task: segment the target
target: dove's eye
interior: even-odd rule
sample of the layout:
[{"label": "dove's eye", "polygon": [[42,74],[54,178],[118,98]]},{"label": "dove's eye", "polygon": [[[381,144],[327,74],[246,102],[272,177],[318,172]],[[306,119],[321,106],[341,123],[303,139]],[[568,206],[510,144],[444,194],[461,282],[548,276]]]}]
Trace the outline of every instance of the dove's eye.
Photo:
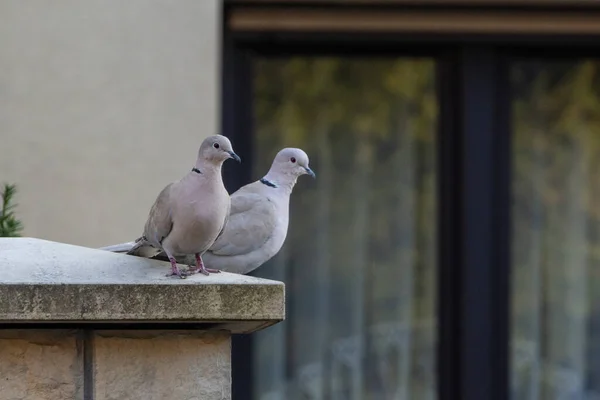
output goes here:
[{"label": "dove's eye", "polygon": [[296,162],[296,158],[293,157],[289,160],[293,163],[295,163]]},{"label": "dove's eye", "polygon": [[219,149],[219,147],[220,147],[218,143],[214,143],[213,146],[215,149]]}]

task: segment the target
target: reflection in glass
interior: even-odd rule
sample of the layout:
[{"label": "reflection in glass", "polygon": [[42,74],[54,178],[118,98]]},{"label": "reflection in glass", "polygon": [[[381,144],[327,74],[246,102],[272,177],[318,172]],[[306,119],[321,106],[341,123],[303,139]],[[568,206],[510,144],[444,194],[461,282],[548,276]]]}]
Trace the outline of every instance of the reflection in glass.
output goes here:
[{"label": "reflection in glass", "polygon": [[257,334],[254,363],[255,399],[265,400],[326,399],[436,399],[435,359],[436,179],[435,142],[438,107],[435,89],[435,63],[425,59],[263,58],[254,62],[255,117],[254,162],[253,175],[255,179],[264,175],[277,151],[284,147],[299,147],[308,152],[317,180],[301,176],[292,196],[289,232],[285,246],[275,258],[257,270],[256,276],[281,280],[287,284],[287,321]]},{"label": "reflection in glass", "polygon": [[529,61],[516,63],[512,68],[513,112],[513,184],[512,361],[512,400],[561,399],[600,399],[600,62],[585,62],[553,63]]}]

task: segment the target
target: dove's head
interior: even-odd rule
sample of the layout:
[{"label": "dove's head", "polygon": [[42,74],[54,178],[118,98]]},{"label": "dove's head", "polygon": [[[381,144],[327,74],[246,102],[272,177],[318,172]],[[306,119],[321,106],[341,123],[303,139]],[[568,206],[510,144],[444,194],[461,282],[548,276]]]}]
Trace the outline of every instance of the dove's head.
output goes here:
[{"label": "dove's head", "polygon": [[239,162],[241,162],[240,158],[233,150],[232,144],[228,138],[222,135],[214,135],[206,138],[201,145],[198,156],[199,161],[206,162],[216,165],[220,165],[226,160],[230,158],[234,159]]},{"label": "dove's head", "polygon": [[315,178],[315,174],[309,166],[309,159],[307,154],[302,150],[298,148],[283,148],[276,156],[271,167],[271,171],[282,177],[287,177],[293,179],[293,183],[301,175],[307,174]]}]

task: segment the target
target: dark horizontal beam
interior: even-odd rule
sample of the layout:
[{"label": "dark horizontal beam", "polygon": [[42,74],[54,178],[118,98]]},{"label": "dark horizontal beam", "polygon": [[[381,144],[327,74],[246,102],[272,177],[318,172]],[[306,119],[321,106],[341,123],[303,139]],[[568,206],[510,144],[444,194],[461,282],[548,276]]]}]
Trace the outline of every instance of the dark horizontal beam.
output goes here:
[{"label": "dark horizontal beam", "polygon": [[410,8],[433,9],[463,9],[467,8],[492,9],[515,9],[550,10],[581,9],[590,10],[599,8],[599,4],[595,1],[583,0],[224,0],[225,5],[230,5],[252,7],[317,7],[324,8],[363,7],[371,9],[376,8]]},{"label": "dark horizontal beam", "polygon": [[252,53],[262,56],[284,57],[293,56],[329,56],[358,57],[370,56],[377,57],[436,57],[445,52],[449,46],[470,45],[489,45],[508,48],[515,57],[541,57],[550,61],[577,58],[600,59],[600,35],[575,36],[571,35],[504,35],[424,34],[420,33],[408,34],[386,33],[372,34],[321,32],[302,33],[288,32],[237,32],[229,34],[237,44],[252,49]]},{"label": "dark horizontal beam", "polygon": [[483,34],[563,35],[600,35],[600,10],[554,10],[550,11],[530,10],[432,10],[413,9],[409,10],[381,9],[371,7],[367,9],[347,8],[332,9],[310,8],[288,7],[229,7],[226,23],[229,29],[236,32],[324,32],[389,33],[456,34],[478,35]]}]

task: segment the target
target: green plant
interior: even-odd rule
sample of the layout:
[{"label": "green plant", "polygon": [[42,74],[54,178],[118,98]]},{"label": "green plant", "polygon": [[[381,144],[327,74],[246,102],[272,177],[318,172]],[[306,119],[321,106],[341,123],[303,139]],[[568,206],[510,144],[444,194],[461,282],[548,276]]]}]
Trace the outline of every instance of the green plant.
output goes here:
[{"label": "green plant", "polygon": [[0,210],[0,237],[19,237],[23,227],[22,223],[14,216],[14,210],[17,204],[14,203],[14,197],[17,191],[15,184],[5,184],[1,195],[2,203],[2,207]]}]

